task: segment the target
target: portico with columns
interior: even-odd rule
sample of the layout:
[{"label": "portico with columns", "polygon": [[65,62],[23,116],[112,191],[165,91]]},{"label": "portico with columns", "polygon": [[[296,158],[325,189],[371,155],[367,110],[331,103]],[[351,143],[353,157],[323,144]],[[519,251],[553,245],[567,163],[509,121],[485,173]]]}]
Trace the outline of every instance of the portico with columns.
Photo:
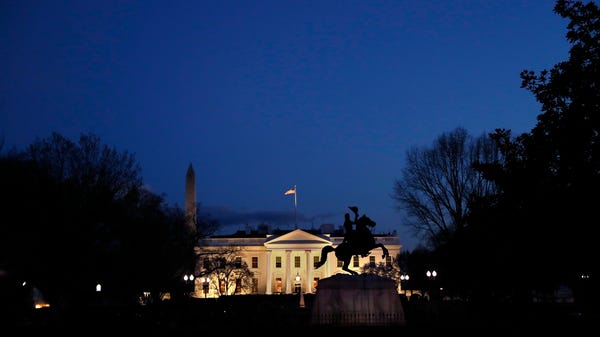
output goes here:
[{"label": "portico with columns", "polygon": [[[256,285],[253,292],[246,293],[265,294],[287,294],[296,293],[298,289],[304,294],[315,293],[319,280],[326,278],[338,273],[347,274],[338,265],[338,261],[333,252],[329,255],[326,264],[317,269],[314,264],[321,259],[321,251],[324,246],[331,245],[335,247],[343,241],[343,235],[336,235],[339,231],[326,232],[332,226],[323,226],[320,230],[308,230],[298,229],[286,231],[276,231],[272,234],[262,234],[250,231],[241,231],[230,236],[222,236],[206,238],[199,241],[198,249],[216,249],[220,247],[232,246],[239,247],[240,258],[247,263],[249,270],[253,272]],[[401,246],[397,236],[388,235],[384,236],[375,236],[376,240],[384,244],[389,251],[391,257],[395,257],[400,251]],[[371,262],[380,263],[390,263],[390,259],[383,259],[380,252],[377,248],[368,257],[356,256],[359,260],[357,266],[353,264],[349,267],[356,271],[360,271],[360,267]],[[201,284],[196,284],[197,297],[203,297]],[[212,293],[208,297],[216,295]]]}]

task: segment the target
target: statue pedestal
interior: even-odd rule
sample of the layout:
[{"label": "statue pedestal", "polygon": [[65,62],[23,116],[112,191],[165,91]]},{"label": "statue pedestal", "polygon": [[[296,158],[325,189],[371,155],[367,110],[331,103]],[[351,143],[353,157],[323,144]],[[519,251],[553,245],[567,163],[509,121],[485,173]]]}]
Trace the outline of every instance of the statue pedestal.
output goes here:
[{"label": "statue pedestal", "polygon": [[393,280],[371,274],[355,275],[337,274],[331,277],[319,280],[315,297],[312,308],[311,323],[315,325],[361,326],[405,325],[405,320],[403,308]]}]

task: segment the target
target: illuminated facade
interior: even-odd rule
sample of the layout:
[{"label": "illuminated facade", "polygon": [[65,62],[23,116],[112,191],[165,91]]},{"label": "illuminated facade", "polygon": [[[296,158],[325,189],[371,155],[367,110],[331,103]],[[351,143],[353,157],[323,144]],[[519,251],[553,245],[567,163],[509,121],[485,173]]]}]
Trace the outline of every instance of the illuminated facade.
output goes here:
[{"label": "illuminated facade", "polygon": [[[277,230],[270,233],[265,233],[265,229],[240,231],[232,235],[207,238],[199,241],[198,249],[208,251],[226,247],[239,247],[239,254],[236,258],[246,263],[253,274],[253,286],[251,290],[242,292],[239,294],[272,294],[315,293],[319,280],[338,273],[347,273],[341,269],[342,262],[338,260],[333,252],[328,255],[326,264],[316,269],[316,263],[321,259],[321,249],[325,246],[331,245],[335,247],[341,243],[343,239],[342,229],[332,230],[333,225],[323,225],[320,230],[305,230],[299,229],[284,231]],[[375,235],[375,241],[381,243],[389,250],[389,256],[382,258],[383,253],[380,248],[373,249],[368,257],[354,256],[349,268],[360,273],[360,268],[366,264],[391,264],[393,259],[399,254],[401,247],[399,239],[395,233],[383,235]],[[196,278],[195,283],[194,297],[216,297],[215,280],[209,280],[207,294],[203,290],[203,283],[206,279]],[[202,271],[202,261],[198,261],[198,270]]]},{"label": "illuminated facade", "polygon": [[[234,247],[239,250],[236,260],[246,263],[253,274],[252,290],[244,290],[239,294],[273,294],[314,293],[319,280],[340,273],[347,273],[341,269],[343,263],[337,260],[334,252],[328,254],[326,263],[319,268],[314,268],[321,257],[321,250],[325,246],[337,247],[343,240],[344,231],[342,227],[335,229],[332,224],[325,224],[318,230],[313,229],[309,230],[298,229],[292,230],[271,230],[267,225],[261,225],[255,230],[249,229],[225,236],[215,236],[203,239],[198,242],[197,251],[208,251]],[[399,254],[401,247],[398,236],[394,232],[383,235],[374,234],[375,241],[384,245],[390,253],[385,259],[381,248],[374,248],[369,256],[354,256],[349,269],[359,272],[361,267],[367,264],[392,263],[392,259]],[[191,163],[186,174],[186,221],[196,222],[196,177]],[[218,288],[224,285],[217,285],[214,279],[199,277],[194,278],[193,297],[217,297],[219,293]],[[200,258],[195,275],[202,275],[203,262]]]}]

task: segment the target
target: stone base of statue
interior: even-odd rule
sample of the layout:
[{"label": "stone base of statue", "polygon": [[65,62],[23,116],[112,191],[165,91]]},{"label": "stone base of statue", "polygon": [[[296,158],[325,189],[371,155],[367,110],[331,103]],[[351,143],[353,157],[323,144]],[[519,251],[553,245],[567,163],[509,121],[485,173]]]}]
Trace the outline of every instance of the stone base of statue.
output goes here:
[{"label": "stone base of statue", "polygon": [[390,279],[371,274],[353,275],[337,274],[331,277],[319,280],[318,286],[312,307],[311,323],[315,325],[356,326],[372,326],[405,325],[404,311],[394,281]]}]

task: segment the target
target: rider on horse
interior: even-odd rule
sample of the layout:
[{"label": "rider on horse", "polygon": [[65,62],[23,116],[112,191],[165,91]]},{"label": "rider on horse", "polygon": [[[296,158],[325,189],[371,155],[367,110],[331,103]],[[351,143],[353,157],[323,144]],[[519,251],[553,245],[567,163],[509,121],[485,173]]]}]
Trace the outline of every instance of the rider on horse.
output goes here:
[{"label": "rider on horse", "polygon": [[[344,227],[346,232],[344,240],[358,255],[365,257],[370,254],[370,249],[375,244],[375,240],[368,226],[373,227],[375,226],[375,222],[363,214],[359,219],[358,214],[358,209],[355,205],[348,208],[355,214],[354,221],[350,220],[350,216],[348,212],[345,215]],[[356,226],[356,231],[351,227],[354,223]]]},{"label": "rider on horse", "polygon": [[[358,208],[354,206],[348,207],[355,213],[355,220],[351,220],[349,212],[345,214],[344,227],[346,231],[343,242],[336,246],[330,245],[326,245],[322,248],[320,261],[314,267],[319,268],[326,263],[328,253],[334,252],[339,261],[343,261],[342,270],[354,275],[359,273],[349,268],[353,256],[360,255],[363,257],[370,255],[372,249],[377,248],[381,248],[383,252],[382,258],[386,258],[389,254],[387,248],[381,243],[376,242],[369,228],[367,227],[373,227],[377,224],[371,219],[365,215],[358,217]],[[356,230],[352,228],[356,224]]]}]

